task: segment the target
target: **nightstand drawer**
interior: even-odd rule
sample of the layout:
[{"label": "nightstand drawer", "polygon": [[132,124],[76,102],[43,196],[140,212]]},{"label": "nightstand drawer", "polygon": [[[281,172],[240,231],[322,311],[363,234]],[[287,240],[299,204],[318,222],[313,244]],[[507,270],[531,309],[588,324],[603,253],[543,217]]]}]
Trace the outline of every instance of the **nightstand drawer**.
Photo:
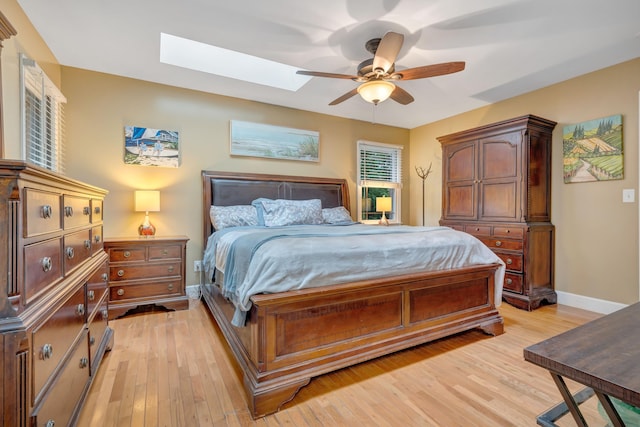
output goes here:
[{"label": "nightstand drawer", "polygon": [[156,264],[150,263],[142,265],[123,265],[110,267],[109,278],[110,281],[119,281],[141,279],[158,277],[163,278],[170,276],[175,276],[179,277],[181,274],[181,264],[180,260],[175,262],[157,263]]},{"label": "nightstand drawer", "polygon": [[144,261],[146,257],[146,247],[131,247],[129,248],[112,248],[108,250],[110,262],[112,263],[119,262],[125,262]]},{"label": "nightstand drawer", "polygon": [[130,285],[132,284],[124,284],[121,286],[112,286],[110,289],[110,300],[112,301],[133,300],[141,298],[178,295],[182,292],[180,281],[174,280],[169,281],[165,281],[142,284]]},{"label": "nightstand drawer", "polygon": [[178,245],[173,246],[153,247],[149,247],[149,260],[179,259],[181,258],[182,252],[182,247]]}]

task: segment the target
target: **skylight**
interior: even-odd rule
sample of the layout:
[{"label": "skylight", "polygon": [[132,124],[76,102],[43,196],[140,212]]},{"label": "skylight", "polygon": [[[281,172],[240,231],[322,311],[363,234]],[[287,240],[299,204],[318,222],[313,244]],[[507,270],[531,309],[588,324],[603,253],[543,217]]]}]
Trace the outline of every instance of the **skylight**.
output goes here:
[{"label": "skylight", "polygon": [[160,53],[160,61],[163,63],[231,78],[258,84],[292,91],[296,91],[310,80],[311,76],[304,76],[296,74],[298,68],[238,52],[183,38],[161,32]]}]

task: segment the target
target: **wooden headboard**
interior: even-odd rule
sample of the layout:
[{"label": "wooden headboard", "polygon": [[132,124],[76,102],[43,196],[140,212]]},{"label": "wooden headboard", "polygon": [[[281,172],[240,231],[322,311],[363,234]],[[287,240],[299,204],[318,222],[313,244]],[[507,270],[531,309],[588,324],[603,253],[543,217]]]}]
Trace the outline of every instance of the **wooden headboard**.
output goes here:
[{"label": "wooden headboard", "polygon": [[222,206],[249,205],[254,200],[261,197],[273,199],[304,200],[309,199],[320,199],[324,208],[343,206],[349,210],[350,206],[348,186],[345,179],[322,178],[278,175],[233,173],[229,172],[202,171],[203,193],[203,220],[204,240],[205,246],[209,235],[214,231],[209,216],[210,205]]}]

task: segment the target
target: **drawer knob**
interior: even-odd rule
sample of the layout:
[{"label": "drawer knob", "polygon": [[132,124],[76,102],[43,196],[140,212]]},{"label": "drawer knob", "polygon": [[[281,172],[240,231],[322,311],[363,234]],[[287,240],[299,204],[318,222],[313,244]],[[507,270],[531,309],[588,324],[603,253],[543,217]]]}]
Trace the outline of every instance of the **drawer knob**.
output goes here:
[{"label": "drawer knob", "polygon": [[91,338],[90,336],[89,342],[90,346],[96,345],[95,344],[95,338],[93,335]]},{"label": "drawer knob", "polygon": [[51,218],[52,216],[52,209],[51,205],[43,205],[42,208],[41,213],[43,218],[46,219]]},{"label": "drawer knob", "polygon": [[64,208],[65,216],[68,217],[72,217],[73,215],[73,207],[71,206],[65,206]]},{"label": "drawer knob", "polygon": [[95,298],[95,291],[93,290],[89,290],[87,294],[88,299],[89,301],[93,301]]},{"label": "drawer knob", "polygon": [[88,239],[84,241],[84,245],[87,250],[90,250],[91,248],[91,240],[88,240]]},{"label": "drawer knob", "polygon": [[97,205],[94,209],[94,213],[96,214],[100,214],[101,210],[102,209],[98,206]]},{"label": "drawer knob", "polygon": [[124,251],[123,256],[126,258],[130,257],[131,255],[130,251],[126,250],[128,251]]},{"label": "drawer knob", "polygon": [[168,251],[166,248],[162,250],[162,255],[164,256],[168,255]]},{"label": "drawer knob", "polygon": [[86,357],[82,357],[80,360],[79,368],[80,367],[82,369],[87,367],[88,365],[88,358]]},{"label": "drawer knob", "polygon": [[174,266],[169,266],[168,269],[169,272],[173,272],[174,270]]},{"label": "drawer knob", "polygon": [[55,427],[55,421],[51,419],[49,420],[45,423],[45,427]]},{"label": "drawer knob", "polygon": [[117,293],[118,296],[123,296],[125,293],[124,289],[120,288],[121,289],[118,289],[116,293]]},{"label": "drawer knob", "polygon": [[107,320],[108,318],[108,311],[109,310],[105,309],[101,311],[101,315],[103,320]]},{"label": "drawer knob", "polygon": [[84,316],[85,312],[85,305],[83,304],[78,304],[76,308],[76,314],[79,316]]},{"label": "drawer knob", "polygon": [[476,226],[475,231],[479,231],[479,228],[477,227]]},{"label": "drawer knob", "polygon": [[42,347],[40,355],[41,360],[46,360],[51,358],[53,354],[53,346],[50,344],[44,344]]},{"label": "drawer knob", "polygon": [[66,254],[68,259],[73,259],[75,254],[74,249],[73,247],[67,247],[66,250]]},{"label": "drawer knob", "polygon": [[105,282],[107,282],[108,278],[108,277],[107,273],[103,273],[101,276],[102,280]]},{"label": "drawer knob", "polygon": [[513,263],[512,259],[508,258],[506,261],[507,266],[508,265],[511,265]]},{"label": "drawer knob", "polygon": [[91,211],[90,212],[90,208],[89,206],[85,206],[84,208],[83,206],[83,215],[90,215]]},{"label": "drawer knob", "polygon": [[120,277],[123,277],[124,275],[124,270],[118,270],[117,274],[119,278]]},{"label": "drawer knob", "polygon": [[169,284],[168,286],[168,290],[171,291],[173,290],[173,284]]},{"label": "drawer knob", "polygon": [[507,229],[506,232],[507,234],[510,233],[510,229]]},{"label": "drawer knob", "polygon": [[510,278],[508,278],[505,280],[506,284],[511,285],[512,283],[512,279]]},{"label": "drawer knob", "polygon": [[42,268],[44,272],[48,272],[51,271],[52,267],[52,262],[50,257],[44,257],[42,260]]},{"label": "drawer knob", "polygon": [[497,241],[496,240],[495,245],[498,247],[502,246],[502,242],[501,241]]},{"label": "drawer knob", "polygon": [[101,241],[101,236],[99,235],[95,235],[94,238],[95,242],[98,243]]}]

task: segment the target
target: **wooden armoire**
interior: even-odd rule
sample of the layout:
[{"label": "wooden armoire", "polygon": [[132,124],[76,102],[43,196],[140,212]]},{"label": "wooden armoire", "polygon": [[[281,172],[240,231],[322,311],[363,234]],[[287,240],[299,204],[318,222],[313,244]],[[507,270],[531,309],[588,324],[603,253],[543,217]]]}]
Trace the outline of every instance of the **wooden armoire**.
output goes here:
[{"label": "wooden armoire", "polygon": [[441,224],[472,234],[482,241],[507,264],[503,290],[503,299],[514,306],[529,310],[537,309],[543,302],[556,304],[557,298],[554,288],[554,227],[551,221],[551,155],[552,131],[557,123],[532,115],[527,115],[439,137],[443,151],[443,196]]}]

